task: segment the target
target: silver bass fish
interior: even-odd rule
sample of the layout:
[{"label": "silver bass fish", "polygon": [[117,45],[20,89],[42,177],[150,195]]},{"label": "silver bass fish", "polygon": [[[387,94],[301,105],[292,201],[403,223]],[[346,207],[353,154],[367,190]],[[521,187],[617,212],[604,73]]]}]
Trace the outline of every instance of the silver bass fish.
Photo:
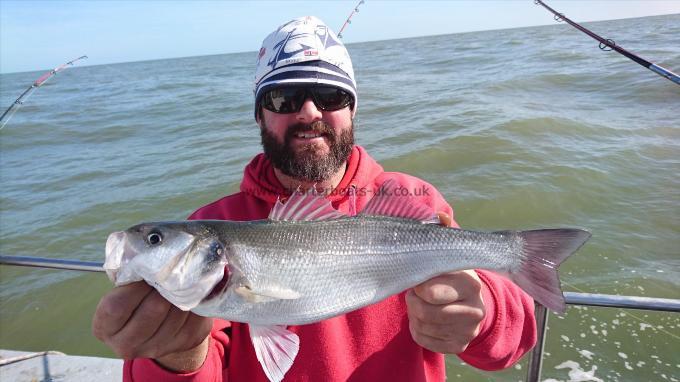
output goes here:
[{"label": "silver bass fish", "polygon": [[163,297],[178,307],[201,315],[249,324],[251,337],[259,361],[270,381],[280,381],[292,364],[299,349],[299,338],[285,326],[313,323],[373,304],[445,272],[469,269],[487,269],[504,274],[541,304],[558,312],[566,310],[557,272],[559,264],[584,244],[591,234],[580,229],[547,229],[528,231],[477,232],[450,228],[435,224],[439,222],[434,212],[411,197],[395,196],[396,182],[388,180],[357,217],[348,217],[333,209],[329,201],[315,192],[295,193],[285,203],[277,202],[268,219],[248,222],[218,221],[194,221],[147,223],[137,225],[123,232],[112,233],[107,240],[105,269],[116,286],[143,280],[156,288]]}]

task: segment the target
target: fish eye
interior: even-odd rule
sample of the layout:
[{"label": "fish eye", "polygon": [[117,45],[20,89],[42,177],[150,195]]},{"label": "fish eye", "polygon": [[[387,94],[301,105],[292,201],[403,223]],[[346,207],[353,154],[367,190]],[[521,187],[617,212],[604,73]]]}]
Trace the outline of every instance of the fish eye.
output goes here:
[{"label": "fish eye", "polygon": [[151,245],[156,245],[161,243],[163,239],[163,237],[161,233],[156,231],[151,231],[147,236],[147,242]]}]

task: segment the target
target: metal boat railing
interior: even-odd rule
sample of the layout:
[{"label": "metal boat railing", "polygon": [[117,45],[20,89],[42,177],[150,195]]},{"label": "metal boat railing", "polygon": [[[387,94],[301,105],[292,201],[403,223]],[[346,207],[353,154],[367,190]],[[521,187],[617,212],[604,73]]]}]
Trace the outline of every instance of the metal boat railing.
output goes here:
[{"label": "metal boat railing", "polygon": [[32,267],[81,271],[98,272],[105,272],[102,262],[94,262],[66,259],[61,259],[25,256],[16,256],[0,255],[0,265],[10,265]]},{"label": "metal boat railing", "polygon": [[[574,305],[607,307],[672,312],[680,313],[680,299],[670,299],[614,295],[583,293],[565,292],[564,294],[567,305]],[[526,382],[539,382],[541,373],[548,318],[548,310],[537,303],[535,311],[537,330],[537,341],[536,345],[530,354]]]},{"label": "metal boat railing", "polygon": [[[607,307],[672,312],[680,313],[680,299],[670,299],[600,294],[565,292],[564,294],[567,305],[573,305]],[[95,262],[22,256],[8,256],[0,255],[0,265],[13,265],[46,268],[98,272],[104,272],[103,263]],[[539,382],[541,373],[545,339],[547,332],[548,310],[537,303],[535,311],[537,330],[537,344],[530,354],[526,382]]]}]

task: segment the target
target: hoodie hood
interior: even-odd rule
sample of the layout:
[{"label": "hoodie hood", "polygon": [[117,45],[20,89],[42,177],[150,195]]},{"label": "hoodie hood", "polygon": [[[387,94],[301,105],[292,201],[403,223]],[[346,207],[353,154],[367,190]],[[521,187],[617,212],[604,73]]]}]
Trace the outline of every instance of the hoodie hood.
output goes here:
[{"label": "hoodie hood", "polygon": [[[383,168],[372,158],[368,154],[363,147],[355,145],[349,157],[346,171],[341,181],[328,197],[335,207],[347,200],[356,189],[362,189],[368,187],[373,188],[376,178],[384,172]],[[244,178],[240,187],[240,191],[270,203],[275,203],[278,198],[287,198],[291,192],[283,187],[276,176],[272,164],[263,153],[259,153],[244,169]]]}]

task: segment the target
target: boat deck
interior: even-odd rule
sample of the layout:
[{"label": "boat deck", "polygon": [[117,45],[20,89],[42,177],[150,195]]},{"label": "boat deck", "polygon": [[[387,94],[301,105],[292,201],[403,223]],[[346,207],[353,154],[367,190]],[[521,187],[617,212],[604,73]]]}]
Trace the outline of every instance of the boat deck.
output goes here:
[{"label": "boat deck", "polygon": [[0,363],[6,363],[0,367],[0,380],[21,382],[26,381],[58,381],[89,382],[93,381],[102,382],[122,381],[122,371],[123,361],[119,359],[67,355],[57,352],[45,352],[35,353],[0,349]]}]

